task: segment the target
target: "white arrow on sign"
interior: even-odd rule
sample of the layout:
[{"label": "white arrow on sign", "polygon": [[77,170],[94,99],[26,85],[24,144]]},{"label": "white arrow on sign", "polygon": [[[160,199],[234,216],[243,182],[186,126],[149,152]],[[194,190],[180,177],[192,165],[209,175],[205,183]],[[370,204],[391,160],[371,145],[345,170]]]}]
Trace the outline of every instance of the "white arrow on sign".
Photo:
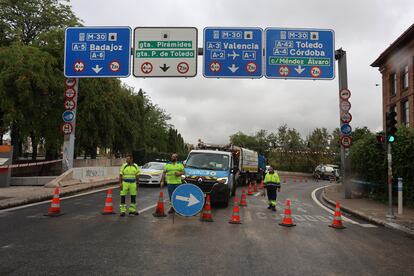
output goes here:
[{"label": "white arrow on sign", "polygon": [[300,74],[307,68],[302,68],[300,64],[297,68],[294,68],[297,73]]},{"label": "white arrow on sign", "polygon": [[231,64],[233,65],[230,67],[228,67],[231,72],[234,73],[240,68],[238,67],[236,67],[235,64]]},{"label": "white arrow on sign", "polygon": [[196,204],[200,202],[197,198],[190,193],[189,197],[186,197],[178,195],[176,197],[177,200],[189,202],[188,203],[187,207],[189,207]]},{"label": "white arrow on sign", "polygon": [[102,67],[101,67],[98,65],[94,66],[96,67],[92,67],[92,70],[97,74],[104,68]]},{"label": "white arrow on sign", "polygon": [[233,49],[233,53],[232,54],[228,54],[228,57],[233,57],[233,61],[236,57],[240,56],[240,54],[237,54]]}]

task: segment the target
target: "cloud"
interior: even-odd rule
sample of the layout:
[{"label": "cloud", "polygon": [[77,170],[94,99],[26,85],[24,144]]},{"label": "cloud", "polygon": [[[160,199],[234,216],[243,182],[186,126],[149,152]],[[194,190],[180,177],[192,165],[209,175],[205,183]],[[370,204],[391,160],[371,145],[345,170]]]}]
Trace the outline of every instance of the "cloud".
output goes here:
[{"label": "cloud", "polygon": [[[377,69],[369,66],[374,59],[406,29],[413,23],[414,7],[410,1],[401,0],[397,1],[386,0],[381,2],[373,0],[359,1],[327,1],[317,0],[311,1],[231,0],[211,0],[207,1],[193,0],[115,1],[91,0],[87,1],[71,0],[72,5],[77,15],[84,20],[86,26],[186,26],[197,27],[199,31],[199,47],[202,47],[202,31],[205,26],[260,27],[301,27],[326,28],[335,30],[336,48],[343,47],[347,53],[349,87],[352,93],[351,99],[353,120],[351,126],[367,126],[373,130],[379,130],[382,125],[382,87],[374,85],[381,82],[381,76]],[[172,117],[171,123],[181,132],[187,142],[195,143],[198,138],[214,143],[226,143],[230,135],[238,131],[251,134],[261,129],[273,131],[283,124],[296,128],[304,137],[316,127],[325,127],[332,130],[339,125],[338,78],[330,81],[271,80],[267,79],[253,80],[206,79],[202,75],[202,57],[198,57],[198,77],[183,79],[139,79],[132,77],[123,80],[137,89],[143,88],[157,105],[165,109]]]}]

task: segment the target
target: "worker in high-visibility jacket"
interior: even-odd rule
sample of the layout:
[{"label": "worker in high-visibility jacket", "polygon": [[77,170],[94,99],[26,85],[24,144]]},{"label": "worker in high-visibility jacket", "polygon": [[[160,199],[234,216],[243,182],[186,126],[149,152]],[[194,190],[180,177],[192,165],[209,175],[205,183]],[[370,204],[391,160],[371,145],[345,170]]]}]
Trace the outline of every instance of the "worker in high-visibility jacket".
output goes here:
[{"label": "worker in high-visibility jacket", "polygon": [[126,196],[130,193],[131,201],[128,210],[130,215],[138,215],[136,206],[137,186],[138,179],[140,170],[137,164],[133,162],[133,157],[130,153],[126,158],[126,162],[121,166],[119,180],[121,200],[120,209],[120,216],[125,216],[127,210],[126,205]]},{"label": "worker in high-visibility jacket", "polygon": [[[182,180],[181,176],[184,175],[184,167],[182,163],[177,162],[177,158],[178,158],[177,154],[173,153],[171,157],[171,162],[167,163],[164,167],[164,173],[162,178],[162,182],[166,181],[170,202],[171,203],[172,201],[171,197],[174,191],[178,186],[182,184]],[[173,209],[172,204],[168,212],[170,214],[175,212],[174,207]]]},{"label": "worker in high-visibility jacket", "polygon": [[270,209],[274,211],[276,211],[276,204],[277,192],[280,192],[280,178],[277,172],[275,172],[273,168],[269,166],[268,172],[265,176],[264,183],[267,191],[268,199],[268,209]]}]

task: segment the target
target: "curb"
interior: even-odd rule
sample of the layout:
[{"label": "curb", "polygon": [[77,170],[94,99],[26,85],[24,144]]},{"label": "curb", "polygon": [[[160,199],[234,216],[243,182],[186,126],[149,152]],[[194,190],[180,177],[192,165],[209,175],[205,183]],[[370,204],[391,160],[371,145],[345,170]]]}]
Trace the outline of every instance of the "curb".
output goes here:
[{"label": "curb", "polygon": [[[413,237],[414,237],[414,230],[410,229],[406,227],[393,222],[388,222],[384,220],[371,216],[367,215],[364,213],[354,209],[352,209],[348,207],[341,204],[340,208],[344,211],[351,214],[355,216],[363,219],[375,224],[387,227],[404,233]],[[322,193],[322,197],[325,201],[334,206],[336,205],[336,202],[328,198],[325,193],[325,188]]]},{"label": "curb", "polygon": [[[24,199],[14,201],[3,204],[0,204],[0,210],[16,207],[24,205],[43,201],[52,199],[53,195],[53,194],[48,195],[44,194],[36,197],[31,197]],[[110,181],[102,183],[95,185],[86,185],[82,187],[78,187],[77,189],[66,191],[62,191],[61,195],[59,196],[63,198],[63,197],[73,195],[82,192],[95,189],[96,188],[112,185],[118,183],[118,182],[119,181],[115,180],[114,181]]]}]

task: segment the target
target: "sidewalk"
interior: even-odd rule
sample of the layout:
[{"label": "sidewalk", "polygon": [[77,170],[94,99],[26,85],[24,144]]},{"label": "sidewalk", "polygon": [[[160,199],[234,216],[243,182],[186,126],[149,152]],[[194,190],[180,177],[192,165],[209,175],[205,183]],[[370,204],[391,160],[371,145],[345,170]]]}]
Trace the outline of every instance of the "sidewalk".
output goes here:
[{"label": "sidewalk", "polygon": [[414,209],[404,208],[403,211],[403,215],[398,215],[396,205],[394,208],[394,213],[397,218],[395,219],[387,219],[386,216],[388,213],[388,205],[365,198],[361,198],[345,199],[342,185],[332,185],[324,189],[323,199],[334,205],[336,201],[340,201],[341,207],[344,211],[360,217],[373,223],[385,226],[414,236]]},{"label": "sidewalk", "polygon": [[[53,194],[54,188],[48,188],[41,186],[12,186],[10,187],[0,188],[0,210],[13,207],[36,202],[47,200],[52,198]],[[61,188],[61,192],[60,196],[66,196],[71,195],[76,193],[101,187],[117,183],[119,181],[115,181],[82,183],[83,184],[74,185]]]}]

